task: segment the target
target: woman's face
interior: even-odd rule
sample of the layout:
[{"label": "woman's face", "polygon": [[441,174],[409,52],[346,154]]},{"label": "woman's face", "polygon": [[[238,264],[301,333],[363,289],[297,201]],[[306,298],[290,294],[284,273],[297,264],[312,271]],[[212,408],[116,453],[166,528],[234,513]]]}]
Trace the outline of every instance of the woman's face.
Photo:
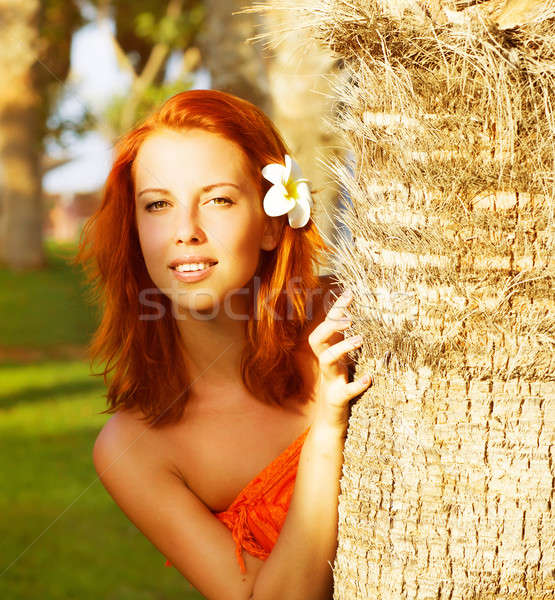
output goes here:
[{"label": "woman's face", "polygon": [[[239,146],[223,137],[198,129],[181,132],[165,129],[153,133],[142,143],[133,165],[137,232],[147,270],[156,287],[173,301],[174,313],[182,314],[177,308],[213,314],[220,310],[230,311],[245,304],[247,297],[246,287],[256,272],[261,249],[272,250],[277,244],[277,221],[264,214],[256,186],[247,168],[245,155]],[[185,274],[185,278],[204,277],[197,281],[183,281],[170,264],[188,257],[205,257],[217,263],[207,270]],[[206,262],[202,258],[193,262]]]}]

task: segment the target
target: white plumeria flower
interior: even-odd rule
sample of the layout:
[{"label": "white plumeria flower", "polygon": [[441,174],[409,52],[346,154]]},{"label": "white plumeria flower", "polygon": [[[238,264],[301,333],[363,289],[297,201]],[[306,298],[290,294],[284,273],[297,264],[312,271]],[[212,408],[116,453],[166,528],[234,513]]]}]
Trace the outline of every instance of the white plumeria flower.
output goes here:
[{"label": "white plumeria flower", "polygon": [[262,176],[273,184],[264,197],[263,206],[265,212],[270,216],[278,216],[288,213],[289,225],[294,228],[303,227],[308,222],[313,202],[309,186],[309,180],[303,177],[299,165],[289,155],[285,153],[285,166],[278,163],[272,163],[265,166],[262,170]]}]

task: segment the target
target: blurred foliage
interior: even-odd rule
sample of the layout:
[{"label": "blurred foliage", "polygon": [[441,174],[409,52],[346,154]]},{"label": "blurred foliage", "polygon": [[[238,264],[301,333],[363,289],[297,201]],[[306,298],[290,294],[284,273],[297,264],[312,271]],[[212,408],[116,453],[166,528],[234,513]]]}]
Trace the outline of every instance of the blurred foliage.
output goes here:
[{"label": "blurred foliage", "polygon": [[[115,41],[128,62],[127,68],[132,67],[134,80],[130,90],[125,94],[114,96],[102,115],[102,126],[106,135],[112,139],[118,137],[133,124],[141,120],[157,106],[176,93],[189,89],[192,85],[191,70],[197,66],[193,58],[197,36],[203,26],[205,14],[204,3],[199,0],[177,0],[161,3],[150,0],[120,0],[116,1],[94,0],[99,8],[115,21]],[[166,69],[169,58],[177,51],[182,53],[181,69],[171,82],[166,79]]]},{"label": "blurred foliage", "polygon": [[[93,112],[90,107],[81,102],[81,106],[83,110],[82,116],[76,119],[70,119],[64,118],[57,112],[53,112],[48,116],[46,134],[49,140],[55,141],[56,144],[62,148],[66,149],[72,146],[74,142],[73,137],[68,135],[69,132],[77,136],[81,136],[98,127],[98,118]],[[71,87],[67,86],[60,86],[59,97],[65,92],[65,94],[71,93]]]},{"label": "blurred foliage", "polygon": [[[140,121],[145,117],[156,107],[175,94],[186,90],[192,88],[192,80],[188,79],[182,79],[166,84],[148,86],[140,100],[135,115],[136,121]],[[103,114],[106,128],[115,136],[121,134],[121,118],[127,99],[127,95],[118,95],[113,97]]]},{"label": "blurred foliage", "polygon": [[[178,17],[171,17],[166,14],[168,2],[160,2],[153,0],[92,0],[93,5],[108,11],[109,15],[114,19],[116,29],[115,36],[117,41],[132,63],[136,73],[140,73],[144,68],[150,55],[153,46],[157,43],[166,43],[174,50],[184,49],[196,43],[196,39],[204,19],[204,2],[197,0],[185,0],[182,11]],[[162,84],[164,72],[162,69],[155,79],[155,83]]]},{"label": "blurred foliage", "polygon": [[84,6],[94,7],[94,13],[107,15],[115,21],[115,39],[132,66],[135,74],[139,76],[146,64],[154,46],[158,44],[166,44],[169,48],[168,57],[140,98],[136,111],[136,119],[140,119],[156,106],[172,95],[191,87],[190,75],[185,68],[175,81],[164,82],[167,59],[174,50],[185,50],[194,45],[204,20],[204,2],[197,0],[184,0],[181,13],[173,17],[167,14],[168,3],[151,0],[69,0],[41,0],[38,18],[40,51],[39,59],[34,69],[36,85],[45,101],[41,105],[42,144],[47,138],[64,148],[72,143],[66,132],[80,135],[99,127],[99,119],[104,120],[108,132],[120,133],[119,123],[126,96],[115,96],[103,115],[96,115],[90,107],[81,102],[83,113],[78,119],[62,119],[55,112],[56,105],[70,88],[66,81],[70,66],[71,39],[74,33],[90,21],[83,14],[91,15],[91,11],[80,10]]},{"label": "blurred foliage", "polygon": [[192,6],[190,10],[176,18],[165,15],[157,22],[154,16],[151,12],[140,13],[135,20],[135,30],[137,35],[149,41],[153,44],[160,43],[164,43],[176,48],[184,48],[190,45],[195,37],[204,19],[204,7],[201,3]]}]

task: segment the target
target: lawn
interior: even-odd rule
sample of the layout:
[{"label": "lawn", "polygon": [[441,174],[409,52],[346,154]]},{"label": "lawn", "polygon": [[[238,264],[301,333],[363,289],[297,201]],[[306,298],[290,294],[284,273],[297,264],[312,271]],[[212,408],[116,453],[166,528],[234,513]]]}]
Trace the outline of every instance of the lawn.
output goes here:
[{"label": "lawn", "polygon": [[27,273],[11,273],[0,269],[0,324],[0,470],[2,477],[0,496],[0,598],[11,600],[66,600],[71,599],[90,600],[198,600],[203,599],[175,569],[164,567],[165,559],[123,514],[99,482],[91,460],[91,453],[96,435],[109,415],[98,414],[105,408],[105,388],[101,377],[92,377],[87,359],[70,357],[81,354],[95,325],[95,313],[83,300],[82,278],[77,270],[68,266],[60,255],[73,249],[48,244],[49,267],[44,270]]},{"label": "lawn", "polygon": [[48,266],[44,269],[26,272],[13,272],[0,268],[0,347],[27,348],[29,352],[41,351],[55,355],[60,352],[60,347],[77,346],[86,344],[97,322],[97,310],[87,305],[84,299],[83,278],[79,270],[68,265],[67,260],[75,251],[75,247],[68,244],[55,244],[51,242],[46,245]]}]

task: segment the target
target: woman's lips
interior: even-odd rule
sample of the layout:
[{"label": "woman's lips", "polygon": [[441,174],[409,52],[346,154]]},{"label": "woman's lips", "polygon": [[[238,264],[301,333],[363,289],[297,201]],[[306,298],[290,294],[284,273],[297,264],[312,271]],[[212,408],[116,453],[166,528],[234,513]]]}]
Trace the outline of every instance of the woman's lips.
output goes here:
[{"label": "woman's lips", "polygon": [[217,264],[217,263],[204,269],[196,271],[184,272],[180,272],[174,269],[171,269],[175,276],[178,280],[183,282],[190,283],[199,281],[209,276]]}]

